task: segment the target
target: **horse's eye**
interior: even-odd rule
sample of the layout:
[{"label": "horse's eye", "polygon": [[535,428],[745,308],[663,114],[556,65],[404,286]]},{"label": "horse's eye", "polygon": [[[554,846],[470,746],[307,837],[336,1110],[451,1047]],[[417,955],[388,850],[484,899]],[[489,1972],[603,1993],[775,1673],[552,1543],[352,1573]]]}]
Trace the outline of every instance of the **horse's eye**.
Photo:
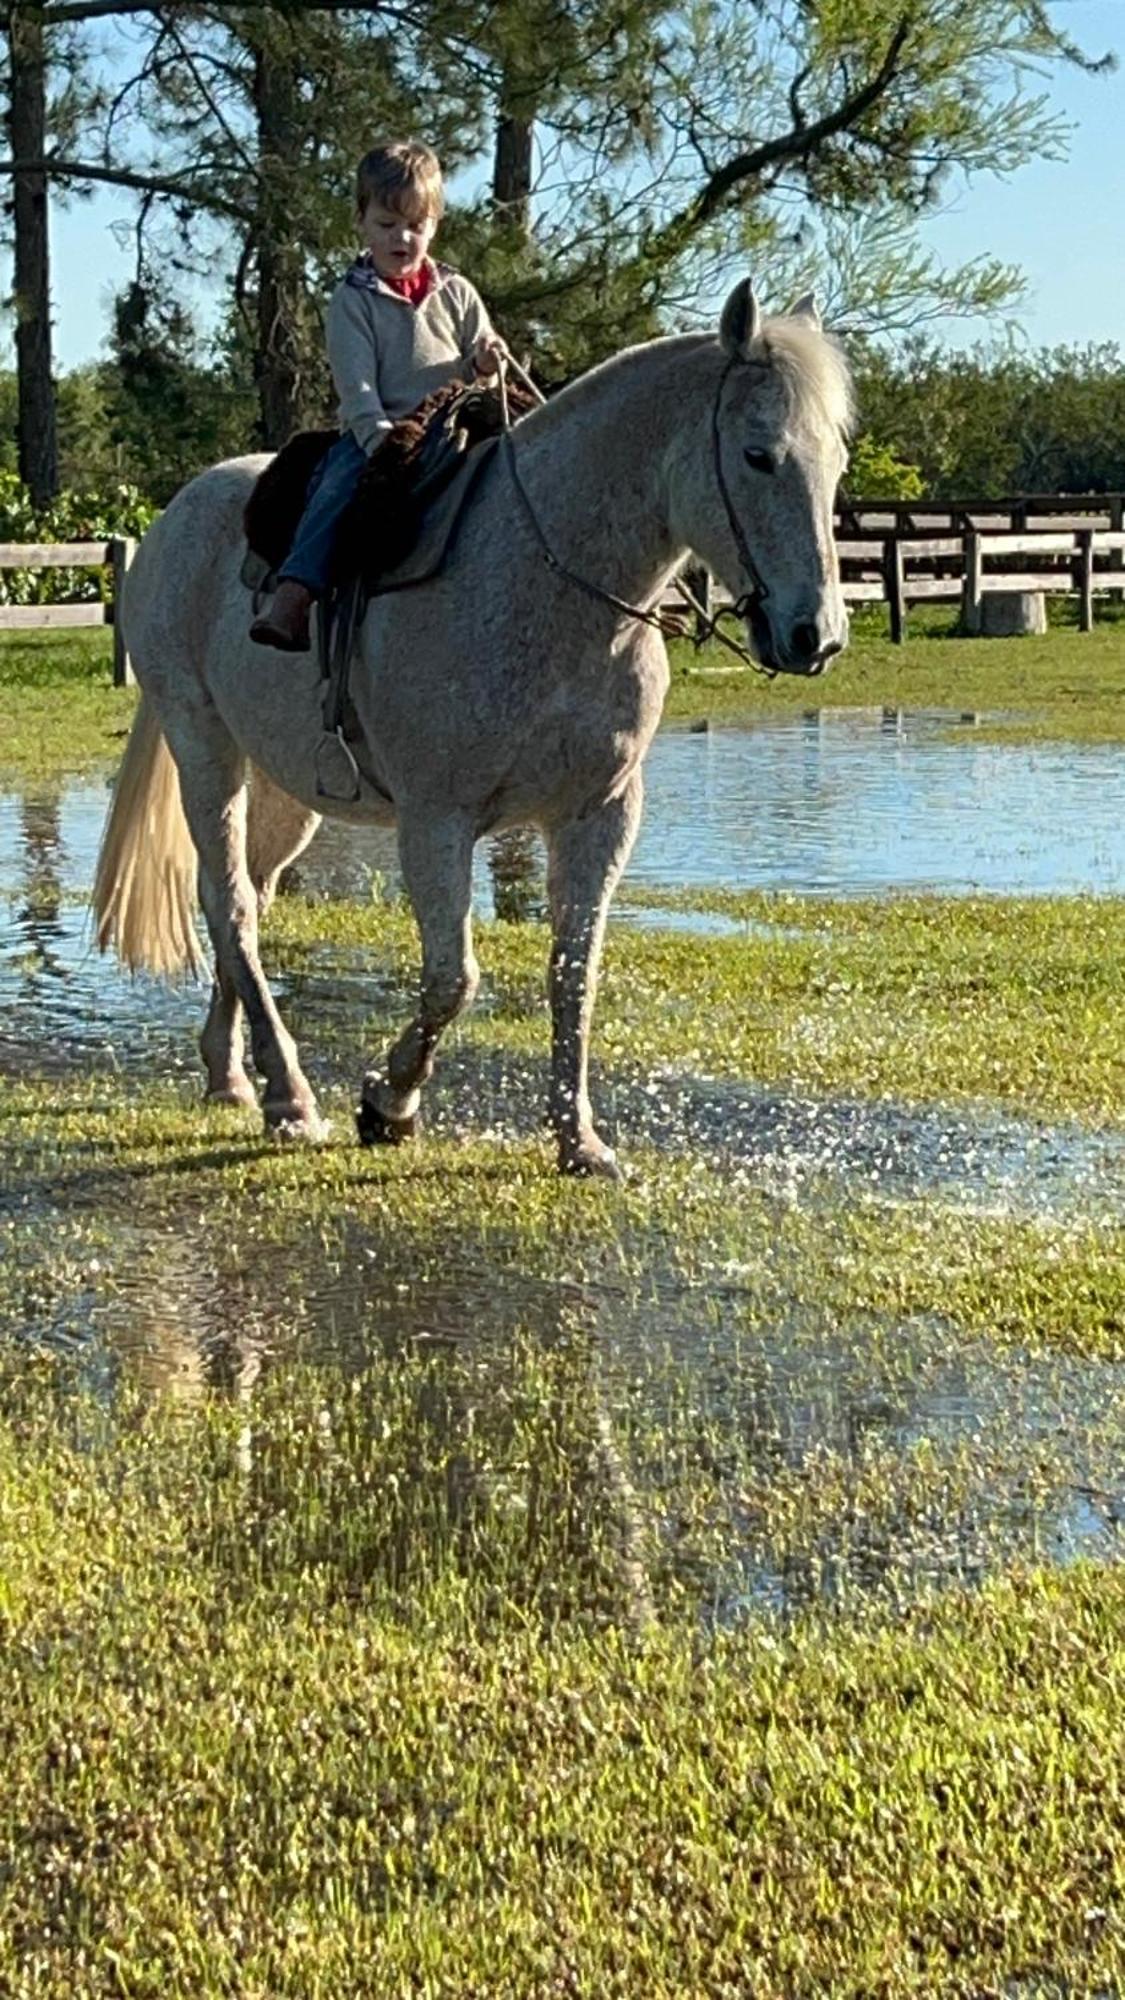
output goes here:
[{"label": "horse's eye", "polygon": [[765,450],[747,447],[744,454],[747,464],[754,470],[761,473],[773,475],[775,468],[774,459],[769,452]]}]

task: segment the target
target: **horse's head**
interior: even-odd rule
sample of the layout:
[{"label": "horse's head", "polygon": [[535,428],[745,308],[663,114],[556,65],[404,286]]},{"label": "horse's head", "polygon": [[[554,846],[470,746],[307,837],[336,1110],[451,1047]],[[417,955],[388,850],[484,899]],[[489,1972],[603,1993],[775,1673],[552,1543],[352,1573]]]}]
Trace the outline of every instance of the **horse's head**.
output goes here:
[{"label": "horse's head", "polygon": [[846,459],[845,439],[851,412],[850,380],[841,351],[823,332],[813,299],[804,300],[787,317],[763,319],[749,279],[737,285],[724,306],[719,335],[722,363],[714,393],[707,449],[707,546],[692,542],[742,608],[754,649],[765,665],[789,673],[818,675],[847,642],[847,619],[840,588],[833,530],[834,497]]}]

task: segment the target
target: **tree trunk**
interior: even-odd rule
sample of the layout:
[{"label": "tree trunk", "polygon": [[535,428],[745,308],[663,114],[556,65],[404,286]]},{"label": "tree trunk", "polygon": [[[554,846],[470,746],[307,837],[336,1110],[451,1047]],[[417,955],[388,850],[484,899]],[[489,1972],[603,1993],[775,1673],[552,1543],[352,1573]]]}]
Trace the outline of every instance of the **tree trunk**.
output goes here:
[{"label": "tree trunk", "polygon": [[507,108],[507,92],[502,97],[497,126],[494,151],[492,198],[498,218],[514,232],[527,235],[530,225],[530,199],[533,171],[534,116],[526,114],[526,106],[518,112]]},{"label": "tree trunk", "polygon": [[[55,394],[52,372],[49,274],[48,192],[45,172],[15,174],[13,199],[19,471],[37,508],[46,505],[59,491]],[[10,87],[8,122],[11,155],[14,160],[43,160],[46,152],[46,69],[42,14],[35,8],[14,7],[9,17]]]},{"label": "tree trunk", "polygon": [[257,229],[258,337],[255,370],[259,401],[259,429],[263,447],[278,449],[302,424],[308,379],[301,335],[307,308],[301,252],[287,217],[286,190],[293,185],[300,165],[300,107],[294,63],[268,47],[259,49],[255,59],[254,102],[258,128],[259,198]]}]

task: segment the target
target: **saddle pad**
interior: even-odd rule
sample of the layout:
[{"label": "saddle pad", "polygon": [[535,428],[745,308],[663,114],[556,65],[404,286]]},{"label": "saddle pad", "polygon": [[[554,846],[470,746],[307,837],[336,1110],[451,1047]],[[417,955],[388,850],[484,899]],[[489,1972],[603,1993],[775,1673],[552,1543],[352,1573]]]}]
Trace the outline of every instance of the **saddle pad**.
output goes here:
[{"label": "saddle pad", "polygon": [[439,574],[453,550],[463,518],[476,494],[482,477],[495,458],[498,439],[493,438],[472,448],[439,495],[428,504],[416,541],[402,561],[367,582],[367,596],[373,597],[403,590],[426,582]]},{"label": "saddle pad", "polygon": [[281,565],[289,551],[305,504],[310,480],[323,455],[339,435],[333,430],[300,431],[281,448],[256,480],[244,511],[244,530],[250,555],[263,562],[267,574]]}]

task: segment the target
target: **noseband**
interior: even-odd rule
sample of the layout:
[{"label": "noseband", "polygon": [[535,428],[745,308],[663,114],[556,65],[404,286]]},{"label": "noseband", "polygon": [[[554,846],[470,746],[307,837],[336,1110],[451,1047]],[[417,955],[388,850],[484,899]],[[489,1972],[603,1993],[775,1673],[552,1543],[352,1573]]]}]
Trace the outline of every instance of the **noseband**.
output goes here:
[{"label": "noseband", "polygon": [[[675,579],[674,588],[697,615],[696,647],[713,638],[768,680],[776,677],[776,670],[756,658],[745,646],[720,629],[720,620],[732,617],[749,624],[757,637],[765,621],[762,608],[769,595],[768,587],[752,555],[733,503],[723,467],[720,416],[722,398],[727,379],[739,358],[730,356],[720,377],[711,411],[711,433],[715,475],[741,568],[750,581],[750,589],[733,602],[710,615],[680,578]],[[663,631],[663,620],[654,609],[634,605],[568,567],[556,556],[546,537],[520,473],[510,423],[505,421],[501,442],[511,479],[546,566],[589,596],[610,606],[621,615]],[[507,410],[503,362],[501,366],[501,393],[505,419]]]}]

